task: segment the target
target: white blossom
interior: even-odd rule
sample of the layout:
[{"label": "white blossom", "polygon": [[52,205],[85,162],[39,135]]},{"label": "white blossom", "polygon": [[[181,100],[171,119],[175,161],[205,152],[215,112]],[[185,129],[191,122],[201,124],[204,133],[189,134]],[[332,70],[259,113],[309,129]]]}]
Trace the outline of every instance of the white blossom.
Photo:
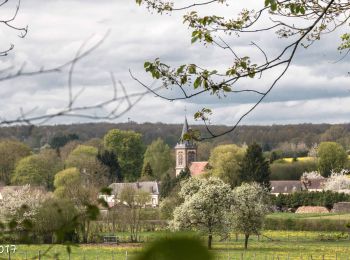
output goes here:
[{"label": "white blossom", "polygon": [[234,203],[232,207],[233,219],[233,225],[234,229],[245,234],[258,234],[262,226],[265,214],[268,212],[267,199],[267,193],[259,184],[255,183],[249,184],[245,183],[240,186],[235,188],[233,191],[233,195]]},{"label": "white blossom", "polygon": [[179,196],[183,198],[184,202],[174,210],[174,218],[170,225],[174,230],[189,229],[194,229],[208,235],[208,246],[210,249],[213,234],[218,234],[223,236],[228,234],[229,228],[229,210],[232,203],[232,191],[229,185],[224,183],[223,181],[214,177],[207,179],[191,178],[184,182],[183,181]]},{"label": "white blossom", "polygon": [[324,179],[324,177],[317,171],[312,171],[310,172],[304,172],[301,178],[302,179]]},{"label": "white blossom", "polygon": [[342,191],[349,190],[350,188],[350,179],[348,175],[349,171],[344,169],[339,172],[332,171],[331,175],[330,176],[326,181],[324,185],[324,189],[326,190],[335,191]]},{"label": "white blossom", "polygon": [[[0,199],[0,218],[6,219],[10,219],[18,217],[18,212],[19,214],[20,209],[23,209],[23,214],[20,218],[27,219],[32,219],[35,215],[39,207],[43,201],[47,198],[47,194],[41,189],[33,188],[29,185],[18,187],[5,187],[2,192],[2,199]],[[22,221],[17,219],[18,222]]]}]

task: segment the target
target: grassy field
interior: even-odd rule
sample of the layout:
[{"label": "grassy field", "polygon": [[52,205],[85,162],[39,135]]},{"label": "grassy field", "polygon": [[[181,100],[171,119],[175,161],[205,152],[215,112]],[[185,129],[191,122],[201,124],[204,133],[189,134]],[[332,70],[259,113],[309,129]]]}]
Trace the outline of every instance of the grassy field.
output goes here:
[{"label": "grassy field", "polygon": [[349,220],[350,222],[350,214],[346,214],[328,213],[313,213],[307,214],[309,213],[304,214],[288,213],[274,213],[267,216],[268,218],[272,218],[291,219],[320,219],[339,220]]},{"label": "grassy field", "polygon": [[[350,241],[345,239],[337,241],[323,241],[320,239],[322,235],[337,235],[337,233],[307,232],[295,232],[265,231],[259,240],[255,236],[251,238],[248,251],[243,250],[243,237],[240,235],[237,242],[233,234],[229,241],[221,242],[216,238],[214,242],[213,249],[214,259],[220,259],[224,260],[233,259],[297,259],[333,259],[349,259],[350,251]],[[147,242],[143,244],[105,245],[81,245],[77,247],[72,247],[72,252],[69,259],[66,247],[61,245],[57,245],[50,249],[48,253],[40,258],[43,259],[55,259],[56,254],[59,259],[99,260],[126,259],[132,260]],[[17,252],[13,255],[11,259],[38,259],[39,250],[43,256],[43,252],[51,246],[47,245],[34,246],[17,245]],[[159,232],[155,233],[148,233],[149,238],[165,236],[169,236],[170,233]],[[8,255],[0,254],[0,259],[8,259]],[[202,238],[204,243],[206,238]]]}]

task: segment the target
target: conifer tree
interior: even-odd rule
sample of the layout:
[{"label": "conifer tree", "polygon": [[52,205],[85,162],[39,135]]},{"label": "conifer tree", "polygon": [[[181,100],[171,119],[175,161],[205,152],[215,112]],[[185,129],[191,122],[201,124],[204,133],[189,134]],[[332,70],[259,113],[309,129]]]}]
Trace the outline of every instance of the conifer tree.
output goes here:
[{"label": "conifer tree", "polygon": [[119,182],[123,180],[123,178],[120,165],[119,166],[118,158],[117,154],[113,151],[105,150],[101,151],[99,151],[97,155],[97,159],[105,166],[108,168],[109,172],[109,180],[112,182]]},{"label": "conifer tree", "polygon": [[150,163],[148,161],[144,166],[142,172],[142,179],[145,180],[153,180],[154,178],[153,170]]},{"label": "conifer tree", "polygon": [[171,177],[169,173],[168,173],[162,178],[161,182],[161,186],[160,193],[161,198],[165,198],[170,194],[173,189],[175,185],[175,182]]},{"label": "conifer tree", "polygon": [[239,178],[241,183],[245,182],[249,183],[250,182],[256,182],[262,185],[267,188],[270,188],[270,176],[271,170],[270,172],[269,162],[264,158],[263,154],[262,149],[256,142],[251,145],[249,145],[246,153],[240,165]]}]

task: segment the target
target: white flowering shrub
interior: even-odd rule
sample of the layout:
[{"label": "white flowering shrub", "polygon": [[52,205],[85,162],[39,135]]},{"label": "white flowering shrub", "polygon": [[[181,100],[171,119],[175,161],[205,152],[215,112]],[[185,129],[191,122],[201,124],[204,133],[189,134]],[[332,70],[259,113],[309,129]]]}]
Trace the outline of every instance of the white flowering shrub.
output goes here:
[{"label": "white flowering shrub", "polygon": [[33,219],[39,207],[48,196],[43,190],[36,188],[32,188],[29,184],[21,187],[5,187],[1,194],[3,199],[0,199],[0,219],[15,219],[19,223],[24,219]]},{"label": "white flowering shrub", "polygon": [[245,248],[247,248],[249,236],[252,234],[260,234],[261,228],[262,230],[265,215],[268,213],[268,207],[267,203],[268,199],[267,191],[257,183],[243,183],[241,186],[237,187],[233,190],[233,199],[234,203],[232,207],[232,226],[235,231],[241,233],[245,234]]},{"label": "white flowering shrub", "polygon": [[302,179],[324,179],[323,175],[322,177],[321,174],[317,171],[312,171],[310,172],[304,172],[301,178]]},{"label": "white flowering shrub", "polygon": [[215,234],[223,236],[228,234],[230,225],[229,220],[229,213],[232,202],[232,191],[230,186],[218,178],[212,177],[208,179],[191,178],[182,183],[179,195],[184,201],[181,205],[175,208],[174,213],[174,218],[170,224],[173,230],[191,229],[199,231],[208,236],[208,247],[211,248],[213,236]]},{"label": "white flowering shrub", "polygon": [[344,169],[339,172],[332,171],[331,175],[330,176],[326,181],[324,185],[324,189],[326,190],[335,191],[349,190],[350,188],[350,176],[348,176],[349,172],[349,170],[346,170]]}]

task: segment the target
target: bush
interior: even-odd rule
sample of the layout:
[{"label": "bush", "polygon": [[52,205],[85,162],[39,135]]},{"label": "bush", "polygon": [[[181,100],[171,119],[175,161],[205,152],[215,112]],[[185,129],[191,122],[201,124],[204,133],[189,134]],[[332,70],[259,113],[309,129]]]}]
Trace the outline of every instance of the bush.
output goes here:
[{"label": "bush", "polygon": [[333,234],[332,233],[326,234],[323,233],[318,235],[318,239],[321,241],[336,241],[348,239],[349,235],[343,232],[339,233]]},{"label": "bush", "polygon": [[348,230],[346,227],[347,220],[341,220],[319,219],[305,219],[283,218],[271,218],[267,217],[265,220],[264,227],[265,230],[271,230],[306,231],[332,231],[347,232]]},{"label": "bush", "polygon": [[321,206],[326,207],[329,209],[333,208],[334,203],[341,202],[345,202],[350,201],[350,195],[348,194],[329,191],[325,191],[321,192],[296,192],[289,194],[281,194],[276,197],[271,197],[273,205],[282,208],[293,208],[295,209],[301,206]]},{"label": "bush", "polygon": [[283,161],[279,160],[276,161],[270,165],[271,171],[270,179],[273,180],[299,180],[303,173],[317,170],[317,166],[316,162],[312,161],[297,161],[290,163],[286,163],[282,160]]}]

